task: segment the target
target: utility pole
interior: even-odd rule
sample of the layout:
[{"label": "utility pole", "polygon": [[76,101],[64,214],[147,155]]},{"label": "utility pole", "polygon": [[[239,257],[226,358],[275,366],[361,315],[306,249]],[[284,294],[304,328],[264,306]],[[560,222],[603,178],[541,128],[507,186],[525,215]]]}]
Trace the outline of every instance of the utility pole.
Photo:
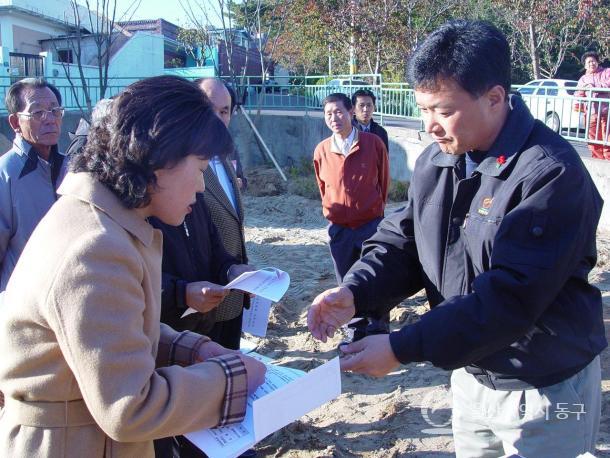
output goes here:
[{"label": "utility pole", "polygon": [[350,24],[351,32],[350,36],[349,59],[349,71],[350,75],[354,75],[357,71],[356,55],[355,48],[355,36],[354,32],[355,24],[356,0],[351,0],[351,19]]},{"label": "utility pole", "polygon": [[331,46],[330,39],[328,39],[328,74],[329,76],[332,75],[332,63]]}]

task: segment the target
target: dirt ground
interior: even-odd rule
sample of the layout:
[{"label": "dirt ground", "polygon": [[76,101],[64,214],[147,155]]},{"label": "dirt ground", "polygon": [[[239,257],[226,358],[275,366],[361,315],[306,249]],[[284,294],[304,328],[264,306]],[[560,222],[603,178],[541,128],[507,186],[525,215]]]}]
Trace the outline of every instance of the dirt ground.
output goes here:
[{"label": "dirt ground", "polygon": [[[397,457],[407,455],[417,457],[453,457],[453,441],[450,428],[449,373],[428,363],[403,365],[396,371],[382,378],[348,374],[342,374],[342,396],[270,436],[257,445],[260,457]],[[313,339],[307,329],[306,320],[307,308],[318,293],[336,285],[327,244],[326,221],[322,216],[319,202],[291,194],[257,197],[246,194],[245,199],[247,249],[251,264],[260,267],[277,267],[291,274],[291,286],[281,302],[275,305],[271,315],[268,333],[265,339],[250,338],[258,344],[258,351],[277,360],[280,364],[308,371],[336,356],[336,347],[342,337],[336,337],[325,344]],[[598,239],[599,261],[591,279],[603,292],[605,322],[610,341],[610,234],[600,234]],[[610,355],[606,350],[602,355],[603,401],[602,422],[598,444],[598,456],[610,456]],[[420,293],[404,302],[392,311],[392,329],[397,328],[416,319],[427,310],[425,296]],[[391,204],[387,211],[398,208],[401,204]]]}]

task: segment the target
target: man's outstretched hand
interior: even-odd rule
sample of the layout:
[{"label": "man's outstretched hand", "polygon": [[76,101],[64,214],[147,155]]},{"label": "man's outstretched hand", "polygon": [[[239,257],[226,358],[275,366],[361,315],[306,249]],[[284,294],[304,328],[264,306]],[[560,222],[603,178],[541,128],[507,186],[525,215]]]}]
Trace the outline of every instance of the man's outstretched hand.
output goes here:
[{"label": "man's outstretched hand", "polygon": [[326,342],[327,338],[333,336],[336,331],[343,325],[348,323],[355,313],[354,299],[353,295],[349,289],[345,287],[337,287],[325,291],[317,296],[314,300],[308,311],[307,321],[308,327],[312,335],[317,339]]},{"label": "man's outstretched hand", "polygon": [[342,345],[340,348],[344,355],[340,360],[341,370],[354,372],[377,377],[383,376],[397,368],[400,364],[395,355],[391,347],[388,333],[387,334],[372,335],[347,345]]}]

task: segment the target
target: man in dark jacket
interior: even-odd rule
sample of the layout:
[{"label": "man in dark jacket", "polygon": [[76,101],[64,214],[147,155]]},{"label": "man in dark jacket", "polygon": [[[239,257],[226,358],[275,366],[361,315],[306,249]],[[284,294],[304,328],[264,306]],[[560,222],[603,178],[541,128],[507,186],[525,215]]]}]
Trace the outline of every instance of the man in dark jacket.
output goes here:
[{"label": "man in dark jacket", "polygon": [[343,347],[342,369],[378,376],[385,375],[402,363],[425,361],[452,370],[453,428],[457,457],[517,455],[527,457],[572,457],[594,450],[600,415],[600,353],[606,346],[600,293],[586,278],[596,262],[595,235],[603,201],[572,145],[533,118],[520,98],[510,96],[510,50],[504,35],[493,26],[483,22],[453,21],[433,32],[415,52],[409,64],[409,77],[428,132],[435,141],[421,155],[415,167],[407,206],[382,221],[376,234],[364,244],[362,258],[353,266],[340,287],[323,292],[314,301],[308,313],[308,325],[315,337],[324,340],[355,315],[376,317],[388,310],[383,304],[393,304],[425,287],[432,309],[420,320],[386,336],[372,336]]},{"label": "man in dark jacket", "polygon": [[387,131],[379,124],[374,121],[373,116],[376,109],[376,98],[373,92],[367,89],[362,89],[355,91],[351,98],[352,104],[354,108],[354,116],[352,124],[359,130],[365,132],[369,132],[378,136],[382,140],[386,147],[387,152],[389,153],[389,144]]},{"label": "man in dark jacket", "polygon": [[[188,330],[205,335],[210,333],[214,325],[216,308],[229,292],[221,287],[244,270],[237,260],[226,252],[212,220],[202,195],[197,195],[197,201],[181,226],[174,227],[163,223],[154,217],[150,219],[151,224],[163,232],[162,285],[162,304],[161,321],[178,330]],[[182,317],[189,307],[199,312]]]}]

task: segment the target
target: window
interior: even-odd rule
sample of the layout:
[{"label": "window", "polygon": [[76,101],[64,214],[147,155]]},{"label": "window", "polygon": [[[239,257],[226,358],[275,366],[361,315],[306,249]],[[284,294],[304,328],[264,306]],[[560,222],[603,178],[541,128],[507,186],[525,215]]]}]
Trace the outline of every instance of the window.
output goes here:
[{"label": "window", "polygon": [[57,51],[58,62],[67,63],[71,64],[74,62],[73,59],[73,54],[71,49],[61,49]]},{"label": "window", "polygon": [[518,91],[519,92],[526,95],[535,93],[534,92],[534,91],[539,84],[539,81],[533,81],[528,83],[523,87],[519,88]]},{"label": "window", "polygon": [[578,83],[575,81],[566,81],[565,84],[566,90],[569,95],[574,95],[575,91],[576,90],[568,90],[567,88],[576,88]]},{"label": "window", "polygon": [[550,81],[546,81],[542,83],[543,88],[544,87],[548,88],[550,89],[540,89],[541,96],[545,94],[549,96],[557,96],[558,94],[558,88],[557,90],[558,85],[556,82]]}]

